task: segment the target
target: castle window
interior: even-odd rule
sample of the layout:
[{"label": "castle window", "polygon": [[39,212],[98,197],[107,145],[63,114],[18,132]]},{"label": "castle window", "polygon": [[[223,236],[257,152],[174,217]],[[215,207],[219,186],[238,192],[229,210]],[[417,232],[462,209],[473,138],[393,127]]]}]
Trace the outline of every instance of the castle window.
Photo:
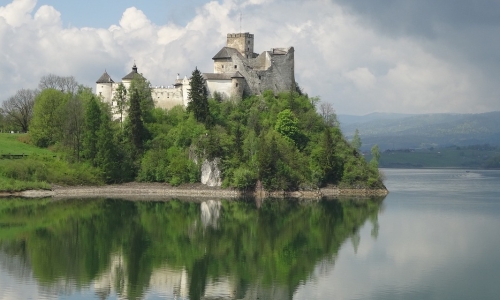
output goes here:
[{"label": "castle window", "polygon": [[99,95],[102,96],[102,92],[99,92]]},{"label": "castle window", "polygon": [[234,69],[237,69],[237,65],[234,65]]},{"label": "castle window", "polygon": [[224,65],[222,65],[222,69],[224,69]]},{"label": "castle window", "polygon": [[236,83],[236,87],[238,87],[238,83]]},{"label": "castle window", "polygon": [[259,80],[261,80],[261,75],[258,76]]}]

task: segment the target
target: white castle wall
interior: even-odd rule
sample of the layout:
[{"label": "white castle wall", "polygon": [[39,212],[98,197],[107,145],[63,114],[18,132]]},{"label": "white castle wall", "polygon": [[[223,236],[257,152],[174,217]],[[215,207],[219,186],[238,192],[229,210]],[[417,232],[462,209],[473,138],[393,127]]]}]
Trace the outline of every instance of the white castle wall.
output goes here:
[{"label": "white castle wall", "polygon": [[[277,93],[291,90],[295,83],[294,70],[294,48],[274,48],[259,55],[253,53],[254,45],[254,35],[249,33],[227,34],[226,47],[229,47],[230,57],[214,57],[214,73],[205,73],[207,90],[212,98],[217,91],[224,99],[236,99],[241,98],[243,94],[252,95],[260,94],[266,90],[271,90]],[[156,107],[170,109],[177,105],[188,106],[189,80],[186,76],[180,80],[178,76],[174,86],[168,86],[152,87],[152,96]],[[100,96],[104,102],[110,103],[116,120],[120,115],[116,112],[117,106],[113,99],[119,83],[115,83],[108,77],[111,82],[97,83],[96,88],[96,94]],[[122,82],[127,90],[130,86],[131,80],[125,78]],[[212,76],[216,74],[226,74],[229,76]],[[133,72],[137,72],[137,68],[134,64]],[[228,74],[239,72],[238,76]]]},{"label": "white castle wall", "polygon": [[214,93],[217,92],[224,98],[222,99],[230,99],[232,96],[233,88],[233,84],[231,80],[207,80],[207,87],[210,97],[214,97]]},{"label": "white castle wall", "polygon": [[158,107],[166,109],[170,109],[177,105],[184,105],[183,96],[183,92],[182,88],[166,87],[159,87],[155,88],[152,88],[152,97],[155,103],[155,107]]},{"label": "white castle wall", "polygon": [[100,96],[109,103],[113,97],[112,95],[113,89],[113,83],[100,83],[96,85],[96,95]]}]

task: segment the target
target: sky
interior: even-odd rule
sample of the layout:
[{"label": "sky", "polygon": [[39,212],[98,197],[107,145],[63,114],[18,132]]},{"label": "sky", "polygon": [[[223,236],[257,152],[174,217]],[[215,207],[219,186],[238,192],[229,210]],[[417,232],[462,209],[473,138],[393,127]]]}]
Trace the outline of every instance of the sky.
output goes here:
[{"label": "sky", "polygon": [[48,74],[75,77],[79,83],[95,88],[95,82],[106,70],[116,82],[129,72],[135,61],[140,72],[155,85],[172,85],[178,73],[188,77],[196,66],[203,72],[213,72],[213,56],[225,45],[227,33],[248,32],[255,34],[255,52],[260,53],[275,47],[295,47],[295,79],[305,92],[333,105],[338,114],[362,115],[374,112],[405,113],[474,113],[500,110],[500,0],[382,0],[306,0],[185,0],[181,1],[161,0],[135,1],[130,0],[86,1],[51,0],[0,0],[0,102],[24,88],[36,88],[41,77]]}]

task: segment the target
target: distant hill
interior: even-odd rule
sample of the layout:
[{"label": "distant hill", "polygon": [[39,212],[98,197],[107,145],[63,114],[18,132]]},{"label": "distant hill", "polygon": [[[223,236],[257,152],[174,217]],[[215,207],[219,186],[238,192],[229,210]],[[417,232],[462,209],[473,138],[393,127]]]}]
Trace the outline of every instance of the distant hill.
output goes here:
[{"label": "distant hill", "polygon": [[364,123],[372,121],[383,120],[396,120],[410,117],[416,115],[412,114],[407,114],[387,113],[373,113],[361,116],[351,115],[338,115],[337,117],[339,121],[342,125],[347,125],[351,124]]},{"label": "distant hill", "polygon": [[489,144],[495,146],[500,146],[500,112],[491,112],[478,114],[423,114],[419,115],[375,113],[363,116],[337,115],[342,130],[350,141],[354,133],[358,128],[363,145],[361,149],[365,151],[370,149],[374,144],[378,144],[381,150],[392,149],[400,149],[439,148],[453,146],[465,146],[481,144]]}]

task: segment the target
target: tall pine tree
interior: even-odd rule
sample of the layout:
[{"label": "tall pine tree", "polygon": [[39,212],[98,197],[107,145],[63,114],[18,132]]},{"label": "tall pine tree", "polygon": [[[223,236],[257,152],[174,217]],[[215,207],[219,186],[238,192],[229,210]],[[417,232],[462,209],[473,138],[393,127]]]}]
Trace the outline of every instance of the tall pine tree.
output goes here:
[{"label": "tall pine tree", "polygon": [[192,111],[197,121],[207,124],[209,120],[209,116],[208,93],[205,84],[205,80],[199,70],[196,67],[192,74],[190,81],[190,90],[188,91],[188,95],[189,101],[187,109],[190,113]]}]

